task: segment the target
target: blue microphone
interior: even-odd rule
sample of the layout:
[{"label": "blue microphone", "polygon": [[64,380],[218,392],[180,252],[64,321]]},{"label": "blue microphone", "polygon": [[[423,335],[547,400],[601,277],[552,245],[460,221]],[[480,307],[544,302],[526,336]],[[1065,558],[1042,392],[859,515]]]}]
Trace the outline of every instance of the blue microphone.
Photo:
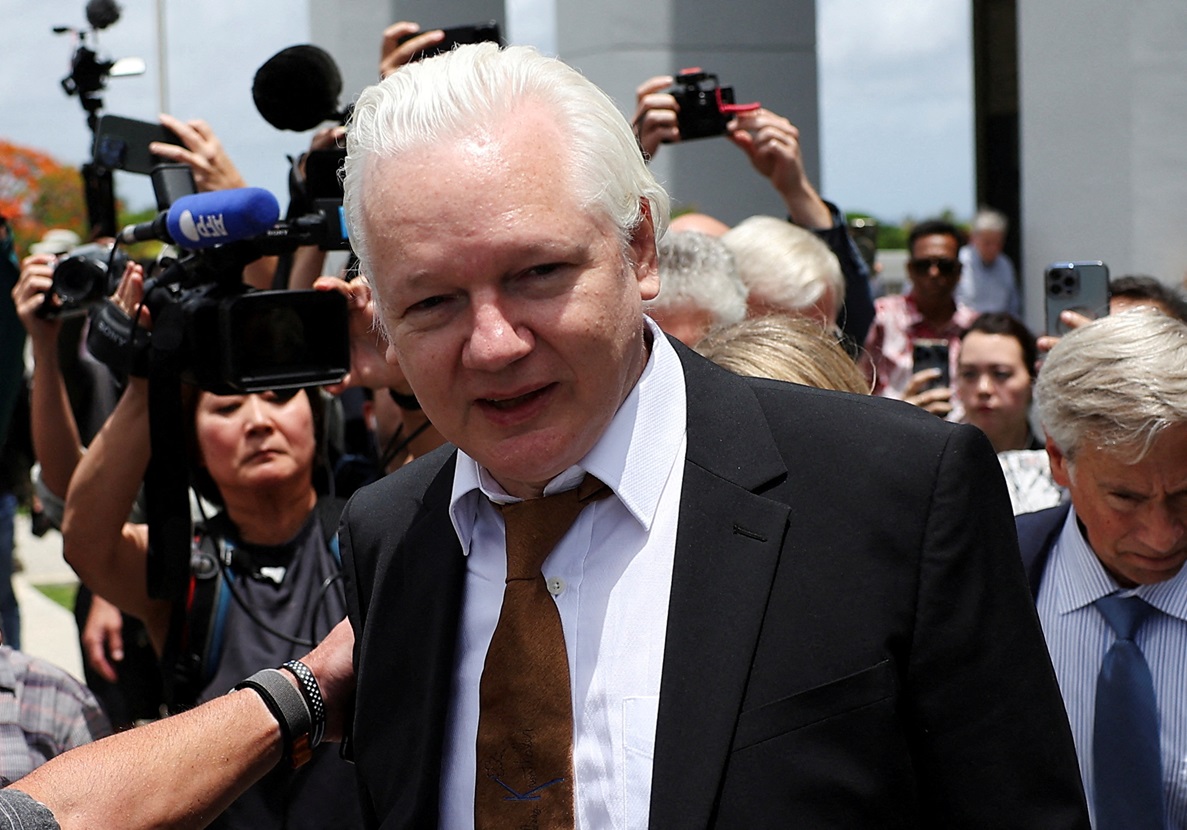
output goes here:
[{"label": "blue microphone", "polygon": [[277,200],[269,191],[259,188],[239,188],[184,196],[176,200],[169,209],[158,214],[153,220],[124,228],[117,237],[124,245],[146,240],[160,240],[188,249],[200,249],[256,237],[270,229],[279,219],[280,209]]},{"label": "blue microphone", "polygon": [[269,191],[259,188],[240,188],[186,196],[176,200],[167,212],[166,226],[172,242],[186,249],[200,249],[260,236],[279,220],[280,208],[277,200]]}]

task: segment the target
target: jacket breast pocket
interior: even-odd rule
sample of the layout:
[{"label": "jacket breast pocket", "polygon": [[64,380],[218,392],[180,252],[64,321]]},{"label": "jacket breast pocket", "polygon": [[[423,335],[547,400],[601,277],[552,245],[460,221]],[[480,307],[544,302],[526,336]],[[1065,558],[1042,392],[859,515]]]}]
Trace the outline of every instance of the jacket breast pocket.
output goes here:
[{"label": "jacket breast pocket", "polygon": [[894,698],[896,691],[896,681],[891,660],[887,659],[869,668],[742,713],[740,715],[733,748],[736,751],[825,720],[852,712]]}]

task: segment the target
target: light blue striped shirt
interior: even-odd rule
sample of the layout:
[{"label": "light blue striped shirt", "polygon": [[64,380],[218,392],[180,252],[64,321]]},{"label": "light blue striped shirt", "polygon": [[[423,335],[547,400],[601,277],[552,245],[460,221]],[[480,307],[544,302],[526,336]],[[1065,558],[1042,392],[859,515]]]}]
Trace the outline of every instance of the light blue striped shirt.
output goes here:
[{"label": "light blue striped shirt", "polygon": [[[1080,529],[1073,508],[1053,548],[1042,579],[1037,606],[1070,721],[1090,809],[1093,803],[1092,737],[1097,676],[1105,654],[1115,640],[1114,633],[1092,602],[1121,589],[1092,551]],[[1160,734],[1168,828],[1187,828],[1187,567],[1172,579],[1120,592],[1138,595],[1163,614],[1151,614],[1135,638],[1151,668],[1160,714]]]}]

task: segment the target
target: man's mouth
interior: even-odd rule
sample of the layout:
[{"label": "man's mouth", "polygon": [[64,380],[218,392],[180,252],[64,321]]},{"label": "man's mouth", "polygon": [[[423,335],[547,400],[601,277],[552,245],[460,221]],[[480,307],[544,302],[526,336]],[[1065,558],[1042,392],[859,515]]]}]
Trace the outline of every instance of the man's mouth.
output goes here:
[{"label": "man's mouth", "polygon": [[511,398],[481,398],[477,400],[484,406],[488,406],[501,412],[505,412],[526,404],[531,404],[534,400],[539,398],[553,386],[550,384]]}]

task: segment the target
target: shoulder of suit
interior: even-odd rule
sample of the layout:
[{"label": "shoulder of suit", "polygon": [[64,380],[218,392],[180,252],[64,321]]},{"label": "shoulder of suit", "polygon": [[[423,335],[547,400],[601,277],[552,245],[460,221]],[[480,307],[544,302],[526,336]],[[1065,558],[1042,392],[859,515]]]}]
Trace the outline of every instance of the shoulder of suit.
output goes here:
[{"label": "shoulder of suit", "polygon": [[453,464],[456,458],[456,448],[451,445],[444,445],[371,484],[362,487],[353,494],[347,504],[343,514],[372,514],[376,511],[391,511],[404,502],[419,504],[428,489],[444,474],[448,474],[451,484]]}]

